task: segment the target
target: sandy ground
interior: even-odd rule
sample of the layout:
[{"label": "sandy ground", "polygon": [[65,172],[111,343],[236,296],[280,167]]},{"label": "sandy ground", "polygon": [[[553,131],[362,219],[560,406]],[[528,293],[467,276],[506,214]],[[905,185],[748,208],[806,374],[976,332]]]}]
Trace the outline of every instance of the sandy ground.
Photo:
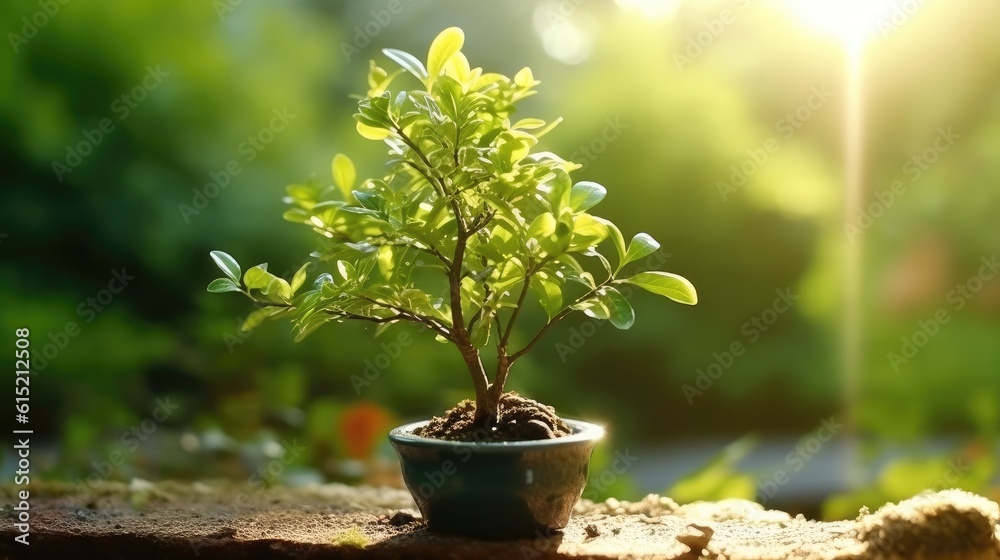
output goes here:
[{"label": "sandy ground", "polygon": [[652,495],[639,502],[580,503],[569,526],[560,533],[518,541],[492,542],[429,534],[406,491],[332,484],[307,488],[252,489],[227,483],[157,484],[136,481],[131,484],[104,483],[90,496],[78,498],[72,485],[49,484],[32,490],[30,546],[16,544],[11,489],[5,489],[5,506],[0,512],[0,554],[10,558],[108,558],[175,559],[294,558],[449,559],[532,558],[625,559],[833,560],[906,559],[1000,560],[1000,515],[997,504],[979,496],[958,491],[924,494],[851,521],[821,523],[763,508],[752,502],[737,500],[679,506],[668,498]]}]

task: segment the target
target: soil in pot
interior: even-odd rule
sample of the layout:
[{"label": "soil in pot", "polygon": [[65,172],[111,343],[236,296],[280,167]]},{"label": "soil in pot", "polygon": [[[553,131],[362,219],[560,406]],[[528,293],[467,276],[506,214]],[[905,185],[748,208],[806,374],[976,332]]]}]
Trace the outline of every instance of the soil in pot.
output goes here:
[{"label": "soil in pot", "polygon": [[571,435],[572,429],[556,415],[554,408],[520,396],[514,392],[508,392],[501,396],[499,404],[497,425],[487,431],[474,427],[475,402],[471,400],[463,400],[440,417],[434,417],[426,426],[416,429],[413,434],[423,437],[456,441],[483,442],[507,442],[551,439]]}]

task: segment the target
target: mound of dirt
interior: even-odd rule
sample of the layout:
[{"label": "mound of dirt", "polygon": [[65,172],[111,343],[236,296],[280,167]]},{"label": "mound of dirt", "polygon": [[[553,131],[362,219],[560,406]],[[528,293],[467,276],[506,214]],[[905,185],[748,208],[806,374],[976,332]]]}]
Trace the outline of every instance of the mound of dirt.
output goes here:
[{"label": "mound of dirt", "polygon": [[475,401],[463,400],[440,417],[435,417],[425,426],[414,431],[415,434],[423,437],[468,442],[505,442],[552,439],[572,434],[572,430],[556,415],[555,410],[551,407],[523,397],[511,391],[501,396],[499,407],[497,425],[491,430],[478,429],[472,425],[476,408]]}]

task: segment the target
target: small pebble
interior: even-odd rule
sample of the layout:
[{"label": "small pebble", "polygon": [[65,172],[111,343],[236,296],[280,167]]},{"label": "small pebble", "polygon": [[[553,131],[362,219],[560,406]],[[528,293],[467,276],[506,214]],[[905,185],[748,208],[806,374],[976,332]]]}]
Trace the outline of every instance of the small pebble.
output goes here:
[{"label": "small pebble", "polygon": [[402,526],[416,521],[416,517],[406,512],[400,511],[395,514],[389,519],[389,524],[393,526]]},{"label": "small pebble", "polygon": [[675,537],[678,541],[687,546],[693,551],[700,551],[706,548],[714,534],[714,530],[710,527],[694,524],[687,525],[688,533]]},{"label": "small pebble", "polygon": [[601,534],[597,527],[592,524],[590,524],[585,527],[585,530],[589,538],[595,538]]}]

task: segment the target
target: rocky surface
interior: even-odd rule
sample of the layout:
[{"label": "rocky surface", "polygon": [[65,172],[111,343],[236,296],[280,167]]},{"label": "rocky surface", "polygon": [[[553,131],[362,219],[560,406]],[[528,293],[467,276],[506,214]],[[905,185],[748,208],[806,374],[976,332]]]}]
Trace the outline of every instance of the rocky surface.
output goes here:
[{"label": "rocky surface", "polygon": [[570,525],[560,533],[517,541],[487,542],[428,533],[406,491],[332,484],[309,488],[253,489],[225,483],[153,484],[136,481],[131,484],[105,483],[88,496],[78,497],[73,486],[49,484],[32,490],[29,546],[17,544],[12,490],[5,490],[0,558],[35,558],[248,559],[252,558],[475,559],[506,558],[529,559],[609,559],[850,560],[897,559],[1000,560],[1000,512],[996,503],[958,490],[924,494],[850,521],[823,523],[767,509],[749,501],[735,500],[679,506],[668,498],[652,495],[639,502],[579,503]]}]

